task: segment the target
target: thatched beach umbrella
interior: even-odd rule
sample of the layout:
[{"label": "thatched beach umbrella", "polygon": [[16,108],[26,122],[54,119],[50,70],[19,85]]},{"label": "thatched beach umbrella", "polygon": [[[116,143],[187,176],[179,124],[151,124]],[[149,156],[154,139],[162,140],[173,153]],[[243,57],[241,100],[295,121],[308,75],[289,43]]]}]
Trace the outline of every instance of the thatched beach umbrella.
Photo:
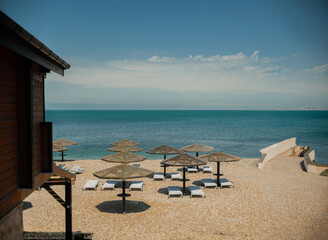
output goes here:
[{"label": "thatched beach umbrella", "polygon": [[[196,157],[198,157],[200,151],[201,152],[210,152],[214,150],[214,147],[208,146],[201,144],[191,144],[193,145],[189,145],[185,147],[179,149],[185,152],[194,152],[196,153]],[[198,170],[198,165],[197,168]]]},{"label": "thatched beach umbrella", "polygon": [[[166,155],[179,154],[183,153],[183,151],[177,149],[167,145],[163,145],[158,147],[147,151],[146,153],[150,154],[163,155],[164,155],[164,160],[166,159]],[[164,167],[164,176],[166,176],[166,165],[164,164],[163,163]]]},{"label": "thatched beach umbrella", "polygon": [[66,156],[62,153],[67,150],[69,149],[56,145],[53,145],[53,152],[61,152],[62,160],[63,162],[64,160],[64,156]]},{"label": "thatched beach umbrella", "polygon": [[144,168],[136,167],[129,165],[121,164],[123,165],[120,165],[109,168],[95,172],[94,175],[95,176],[102,179],[118,179],[122,180],[122,193],[117,195],[118,197],[122,197],[122,211],[124,214],[125,210],[125,198],[131,196],[131,194],[126,194],[125,191],[126,180],[129,179],[141,178],[146,177],[154,173],[154,172]]},{"label": "thatched beach umbrella", "polygon": [[118,141],[110,143],[110,145],[117,146],[121,145],[128,146],[134,146],[139,144],[139,143],[131,141],[132,140],[123,139]]},{"label": "thatched beach umbrella", "polygon": [[129,152],[117,152],[119,153],[112,154],[102,158],[101,159],[108,162],[119,163],[127,164],[131,162],[137,162],[145,160],[147,157],[139,155]]},{"label": "thatched beach umbrella", "polygon": [[119,152],[139,152],[143,150],[143,149],[138,148],[138,147],[133,146],[117,145],[119,146],[115,146],[107,149],[108,151]]},{"label": "thatched beach umbrella", "polygon": [[194,152],[196,153],[196,157],[198,157],[198,153],[201,152],[210,152],[214,150],[214,147],[207,146],[202,144],[191,144],[193,145],[189,145],[185,147],[179,149],[185,152]]},{"label": "thatched beach umbrella", "polygon": [[182,166],[183,168],[183,192],[185,195],[185,167],[194,166],[204,165],[207,163],[205,162],[199,158],[186,154],[183,153],[169,159],[161,161],[161,163],[170,166]]},{"label": "thatched beach umbrella", "polygon": [[207,154],[200,157],[200,159],[205,160],[203,161],[213,162],[217,162],[217,184],[220,185],[220,163],[223,162],[230,162],[239,161],[240,159],[240,157],[238,157],[221,152],[216,152],[208,154]]},{"label": "thatched beach umbrella", "polygon": [[57,145],[53,145],[53,152],[59,152],[68,150],[68,149]]},{"label": "thatched beach umbrella", "polygon": [[[76,142],[64,139],[60,139],[55,141],[54,140],[53,145],[60,146],[60,147],[67,146],[75,145],[78,143]],[[64,156],[65,156],[62,150],[61,153],[62,161],[64,161]],[[67,151],[67,148],[66,149]]]},{"label": "thatched beach umbrella", "polygon": [[54,145],[58,145],[63,147],[64,146],[68,146],[75,145],[78,143],[76,142],[64,139],[60,139],[53,142]]}]

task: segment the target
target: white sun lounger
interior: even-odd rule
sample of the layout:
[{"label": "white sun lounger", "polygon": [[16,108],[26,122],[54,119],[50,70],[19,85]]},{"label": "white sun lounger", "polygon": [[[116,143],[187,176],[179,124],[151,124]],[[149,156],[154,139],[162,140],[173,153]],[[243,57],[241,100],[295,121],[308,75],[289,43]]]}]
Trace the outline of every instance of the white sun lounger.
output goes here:
[{"label": "white sun lounger", "polygon": [[194,196],[201,196],[205,198],[206,197],[204,191],[202,190],[201,189],[199,186],[188,186],[188,190],[189,189],[191,193],[190,198],[192,198]]},{"label": "white sun lounger", "polygon": [[223,178],[219,180],[220,184],[220,188],[222,189],[222,187],[234,187],[234,186],[233,182],[231,182],[225,178]]},{"label": "white sun lounger", "polygon": [[59,164],[57,167],[60,169],[67,171],[71,170],[64,165],[66,164]]},{"label": "white sun lounger", "polygon": [[180,188],[181,187],[175,186],[169,186],[167,187],[168,191],[168,198],[171,196],[181,196],[182,199],[183,196],[182,192]]},{"label": "white sun lounger", "polygon": [[171,173],[171,180],[181,180],[182,178],[181,174],[177,172],[173,172],[175,173]]},{"label": "white sun lounger", "polygon": [[210,166],[204,166],[203,169],[203,173],[207,172],[212,173],[213,171],[212,167]]},{"label": "white sun lounger", "polygon": [[117,181],[108,180],[101,186],[101,190],[109,190],[107,189],[115,190],[115,186],[117,182]]},{"label": "white sun lounger", "polygon": [[143,181],[133,181],[129,187],[129,189],[130,191],[134,189],[136,189],[142,191],[143,191],[143,187],[144,183]]},{"label": "white sun lounger", "polygon": [[81,173],[85,170],[84,169],[80,167],[82,166],[77,165],[73,165],[73,166],[69,171],[72,173]]},{"label": "white sun lounger", "polygon": [[154,180],[164,180],[164,174],[160,172],[156,172],[155,174],[154,172],[153,179]]},{"label": "white sun lounger", "polygon": [[197,173],[198,171],[198,169],[194,166],[190,167],[187,168],[188,173],[195,172]]},{"label": "white sun lounger", "polygon": [[84,168],[80,167],[82,166],[78,164],[73,164],[72,166],[73,168],[77,168],[81,171],[84,171]]},{"label": "white sun lounger", "polygon": [[96,191],[96,189],[99,183],[99,180],[88,180],[84,186],[83,186],[82,190],[91,189]]},{"label": "white sun lounger", "polygon": [[203,179],[201,180],[204,185],[204,188],[209,187],[216,187],[217,189],[217,183],[215,182],[211,179]]}]

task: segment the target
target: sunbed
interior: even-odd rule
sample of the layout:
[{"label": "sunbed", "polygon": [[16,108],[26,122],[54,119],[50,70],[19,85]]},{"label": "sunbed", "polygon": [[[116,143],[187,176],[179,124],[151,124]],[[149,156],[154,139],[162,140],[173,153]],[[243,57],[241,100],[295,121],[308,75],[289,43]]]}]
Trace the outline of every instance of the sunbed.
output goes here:
[{"label": "sunbed", "polygon": [[97,191],[96,190],[96,189],[99,183],[99,180],[88,180],[84,186],[83,186],[82,190],[86,190],[89,189]]},{"label": "sunbed", "polygon": [[171,173],[171,180],[181,180],[182,178],[181,174],[177,172],[173,172],[175,173]]},{"label": "sunbed", "polygon": [[115,186],[117,182],[117,181],[108,180],[101,186],[101,190],[106,190],[108,189],[115,190]]},{"label": "sunbed", "polygon": [[231,182],[225,178],[223,178],[219,180],[220,184],[220,188],[222,189],[222,187],[234,187],[234,186],[233,182]]},{"label": "sunbed", "polygon": [[209,187],[216,187],[217,189],[217,183],[215,182],[211,179],[203,179],[201,180],[204,185],[204,188]]},{"label": "sunbed", "polygon": [[213,171],[212,167],[210,166],[204,166],[203,169],[203,173],[207,172],[212,173]]},{"label": "sunbed", "polygon": [[84,168],[80,167],[82,166],[78,164],[74,164],[71,166],[77,168],[81,171],[84,171]]},{"label": "sunbed", "polygon": [[168,191],[168,198],[171,196],[179,196],[183,197],[182,191],[181,191],[180,187],[176,186],[169,186],[167,187]]},{"label": "sunbed", "polygon": [[143,191],[143,185],[144,185],[143,181],[133,181],[129,187],[129,189],[130,191],[134,189],[136,189],[142,191]]},{"label": "sunbed", "polygon": [[84,169],[80,167],[82,166],[77,165],[73,165],[73,166],[69,171],[73,173],[81,173],[85,170]]},{"label": "sunbed", "polygon": [[199,186],[188,186],[188,190],[189,189],[191,193],[190,198],[192,198],[194,196],[201,196],[205,198],[206,197],[204,191],[202,190],[201,189]]},{"label": "sunbed", "polygon": [[153,179],[154,180],[164,180],[164,174],[160,172],[156,172],[155,174],[154,172]]},{"label": "sunbed", "polygon": [[71,170],[64,165],[66,164],[59,164],[57,167],[63,170],[67,171]]},{"label": "sunbed", "polygon": [[187,169],[188,173],[192,172],[196,172],[197,174],[198,170],[195,166],[191,166],[193,167],[188,167]]}]

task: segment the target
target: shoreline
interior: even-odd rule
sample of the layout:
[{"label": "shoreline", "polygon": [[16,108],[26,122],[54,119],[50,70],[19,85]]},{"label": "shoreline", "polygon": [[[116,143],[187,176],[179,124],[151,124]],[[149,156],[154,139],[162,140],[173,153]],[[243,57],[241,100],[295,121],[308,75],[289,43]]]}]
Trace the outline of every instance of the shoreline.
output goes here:
[{"label": "shoreline", "polygon": [[[72,189],[73,201],[73,231],[94,232],[94,239],[208,239],[261,239],[323,239],[328,233],[328,218],[326,213],[328,208],[328,178],[303,172],[297,168],[292,171],[282,169],[270,168],[270,162],[267,169],[260,170],[255,166],[258,159],[243,159],[235,163],[221,163],[221,170],[223,177],[235,183],[235,188],[213,189],[201,189],[206,193],[206,198],[192,198],[188,195],[181,198],[167,198],[166,186],[182,186],[182,182],[168,179],[164,181],[154,181],[150,178],[137,179],[145,182],[143,191],[131,191],[131,197],[127,198],[127,214],[120,214],[121,200],[117,195],[122,189],[100,191],[100,186],[105,180],[101,178],[97,191],[82,191],[82,187],[88,179],[98,179],[91,173],[115,165],[101,160],[77,160],[64,163],[69,167],[73,164],[79,164],[85,169],[84,173],[78,175]],[[24,231],[60,232],[64,231],[64,209],[43,189],[32,194],[24,200],[31,203],[33,207],[24,210]],[[212,174],[199,172],[187,174],[186,186],[199,184],[199,180],[203,178],[216,178]],[[162,170],[159,163],[162,160],[146,160],[138,163],[142,167],[157,172]],[[53,186],[54,190],[63,196],[64,192],[59,186]],[[168,167],[167,172],[176,172],[180,168]],[[215,174],[216,163],[209,163]]]}]

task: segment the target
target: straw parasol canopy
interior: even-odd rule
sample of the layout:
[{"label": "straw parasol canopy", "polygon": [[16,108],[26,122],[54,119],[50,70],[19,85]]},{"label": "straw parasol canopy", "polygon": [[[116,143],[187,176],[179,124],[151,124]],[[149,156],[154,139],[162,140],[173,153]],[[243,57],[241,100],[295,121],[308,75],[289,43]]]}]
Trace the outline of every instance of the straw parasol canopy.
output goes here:
[{"label": "straw parasol canopy", "polygon": [[53,152],[61,152],[61,157],[63,162],[64,160],[64,155],[65,157],[64,152],[65,151],[69,149],[63,147],[59,145],[53,144]]},{"label": "straw parasol canopy", "polygon": [[[146,153],[150,154],[163,155],[164,155],[164,160],[166,159],[166,155],[179,154],[183,153],[184,152],[180,150],[167,145],[163,145],[158,147],[147,151]],[[164,168],[164,176],[166,176],[166,166],[167,165],[163,164]]]},{"label": "straw parasol canopy", "polygon": [[101,159],[108,162],[118,163],[122,163],[126,164],[132,162],[137,162],[145,160],[147,157],[139,155],[129,152],[117,152],[119,153],[115,153],[102,158]]},{"label": "straw parasol canopy", "polygon": [[207,154],[200,157],[200,159],[205,160],[203,161],[213,162],[217,162],[217,184],[220,185],[220,163],[223,162],[230,162],[239,161],[240,159],[240,157],[238,157],[221,152],[216,152],[208,154]]},{"label": "straw parasol canopy", "polygon": [[196,157],[198,157],[198,153],[201,152],[210,152],[214,150],[214,147],[207,146],[202,144],[191,144],[193,145],[189,145],[180,149],[181,150],[185,152],[194,152],[196,153]]},{"label": "straw parasol canopy", "polygon": [[108,151],[119,152],[139,152],[143,150],[143,149],[133,146],[117,145],[119,146],[115,146],[107,149]]},{"label": "straw parasol canopy", "polygon": [[195,166],[204,165],[207,163],[196,157],[183,153],[169,159],[161,161],[161,163],[170,166],[182,166],[183,168],[183,192],[185,195],[185,167],[191,166]]},{"label": "straw parasol canopy", "polygon": [[[57,146],[61,147],[66,146],[76,145],[78,143],[76,142],[64,139],[60,139],[58,140],[57,140],[53,142],[53,146],[57,145]],[[64,156],[65,156],[62,150],[61,153],[62,161],[64,161]],[[67,148],[66,149],[67,151]]]},{"label": "straw parasol canopy", "polygon": [[62,147],[58,145],[53,145],[53,152],[62,152],[68,150],[67,148]]},{"label": "straw parasol canopy", "polygon": [[76,142],[64,139],[60,139],[53,142],[54,145],[63,146],[68,146],[75,145],[78,143]]},{"label": "straw parasol canopy", "polygon": [[136,167],[129,165],[122,164],[122,165],[115,166],[113,167],[98,171],[93,173],[96,177],[103,179],[121,179],[122,181],[122,193],[117,195],[117,196],[122,197],[122,211],[124,214],[125,210],[125,198],[131,196],[130,194],[126,194],[125,191],[126,180],[129,179],[139,178],[146,177],[154,173],[154,172],[144,168]]},{"label": "straw parasol canopy", "polygon": [[102,170],[92,173],[97,177],[103,179],[120,179],[124,181],[128,179],[130,179],[146,177],[154,173],[154,172],[147,169],[142,168],[129,165],[128,165],[123,164],[119,165]]},{"label": "straw parasol canopy", "polygon": [[151,154],[164,155],[164,159],[166,159],[166,155],[176,154],[180,154],[184,152],[180,150],[167,145],[163,145],[161,146],[147,151],[148,154]]},{"label": "straw parasol canopy", "polygon": [[110,143],[110,145],[117,146],[121,145],[128,146],[134,146],[139,144],[139,143],[131,141],[132,140],[123,139],[118,141]]}]

